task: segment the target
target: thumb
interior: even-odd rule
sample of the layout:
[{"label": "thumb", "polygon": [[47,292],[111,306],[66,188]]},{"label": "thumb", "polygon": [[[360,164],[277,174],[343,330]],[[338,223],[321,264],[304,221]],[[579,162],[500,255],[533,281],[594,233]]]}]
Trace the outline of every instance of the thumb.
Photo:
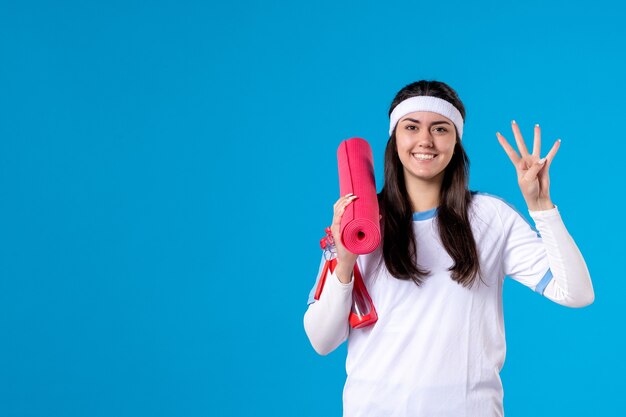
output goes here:
[{"label": "thumb", "polygon": [[541,170],[544,166],[547,158],[543,158],[533,163],[526,172],[523,178],[526,181],[531,181],[535,180],[540,169]]}]

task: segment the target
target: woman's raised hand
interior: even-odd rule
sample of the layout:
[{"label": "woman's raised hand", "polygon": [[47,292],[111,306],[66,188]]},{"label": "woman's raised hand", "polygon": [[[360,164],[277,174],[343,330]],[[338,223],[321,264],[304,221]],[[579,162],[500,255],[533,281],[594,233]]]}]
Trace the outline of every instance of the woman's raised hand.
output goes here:
[{"label": "woman's raised hand", "polygon": [[541,133],[539,125],[535,125],[534,132],[533,154],[529,154],[517,123],[513,119],[512,124],[512,128],[515,139],[520,155],[516,152],[504,137],[498,131],[496,134],[499,142],[515,167],[517,173],[518,181],[521,191],[529,209],[533,211],[553,209],[554,206],[550,198],[549,187],[549,168],[553,159],[559,148],[561,140],[557,139],[545,158],[540,158],[541,140]]},{"label": "woman's raised hand", "polygon": [[354,254],[348,251],[341,242],[341,220],[348,204],[352,203],[357,197],[351,193],[341,197],[340,197],[334,205],[334,215],[331,227],[331,231],[337,252],[337,265],[336,269],[337,275],[341,282],[345,283],[349,283],[351,280],[352,273],[358,254]]}]

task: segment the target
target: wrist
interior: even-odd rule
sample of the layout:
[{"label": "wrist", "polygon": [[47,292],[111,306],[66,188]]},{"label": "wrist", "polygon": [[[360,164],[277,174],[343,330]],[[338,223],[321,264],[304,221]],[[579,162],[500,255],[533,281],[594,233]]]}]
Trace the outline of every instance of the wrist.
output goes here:
[{"label": "wrist", "polygon": [[531,203],[527,202],[527,204],[529,211],[541,211],[550,210],[554,208],[555,208],[555,206],[550,199],[545,199],[547,200],[541,200],[535,201]]},{"label": "wrist", "polygon": [[335,269],[335,273],[340,282],[344,284],[349,284],[352,280],[353,271],[353,267],[351,268],[343,267],[338,264]]}]

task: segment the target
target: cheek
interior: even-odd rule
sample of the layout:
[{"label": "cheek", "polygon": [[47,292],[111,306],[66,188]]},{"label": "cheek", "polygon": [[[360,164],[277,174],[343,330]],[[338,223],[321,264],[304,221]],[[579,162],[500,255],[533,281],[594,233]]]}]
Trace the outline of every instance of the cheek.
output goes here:
[{"label": "cheek", "polygon": [[398,154],[399,155],[406,153],[409,148],[409,147],[406,140],[404,140],[397,138],[396,141],[396,151]]},{"label": "cheek", "polygon": [[447,163],[453,158],[455,151],[455,144],[453,143],[454,144],[449,144],[445,146],[445,150],[443,150],[443,152],[445,155],[446,163]]},{"label": "cheek", "polygon": [[406,146],[407,138],[402,134],[397,134],[396,137],[396,147],[401,149],[402,148]]},{"label": "cheek", "polygon": [[453,137],[449,138],[445,138],[447,139],[442,143],[442,147],[447,150],[445,151],[451,154],[455,151],[456,143],[456,139]]}]

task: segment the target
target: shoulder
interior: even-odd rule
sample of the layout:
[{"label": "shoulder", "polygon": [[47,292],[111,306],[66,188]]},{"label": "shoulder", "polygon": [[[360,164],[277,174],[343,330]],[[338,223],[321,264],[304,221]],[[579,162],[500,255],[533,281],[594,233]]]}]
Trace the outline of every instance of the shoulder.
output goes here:
[{"label": "shoulder", "polygon": [[475,212],[482,214],[483,217],[488,219],[496,216],[500,218],[502,226],[509,227],[514,224],[526,224],[534,231],[538,233],[536,229],[529,220],[529,218],[510,202],[499,196],[484,192],[474,191],[470,191],[472,198],[472,206]]},{"label": "shoulder", "polygon": [[477,211],[483,213],[488,212],[486,213],[496,214],[502,217],[507,217],[517,215],[524,217],[520,211],[512,203],[497,195],[480,191],[470,191],[472,198],[472,202],[471,206]]}]

